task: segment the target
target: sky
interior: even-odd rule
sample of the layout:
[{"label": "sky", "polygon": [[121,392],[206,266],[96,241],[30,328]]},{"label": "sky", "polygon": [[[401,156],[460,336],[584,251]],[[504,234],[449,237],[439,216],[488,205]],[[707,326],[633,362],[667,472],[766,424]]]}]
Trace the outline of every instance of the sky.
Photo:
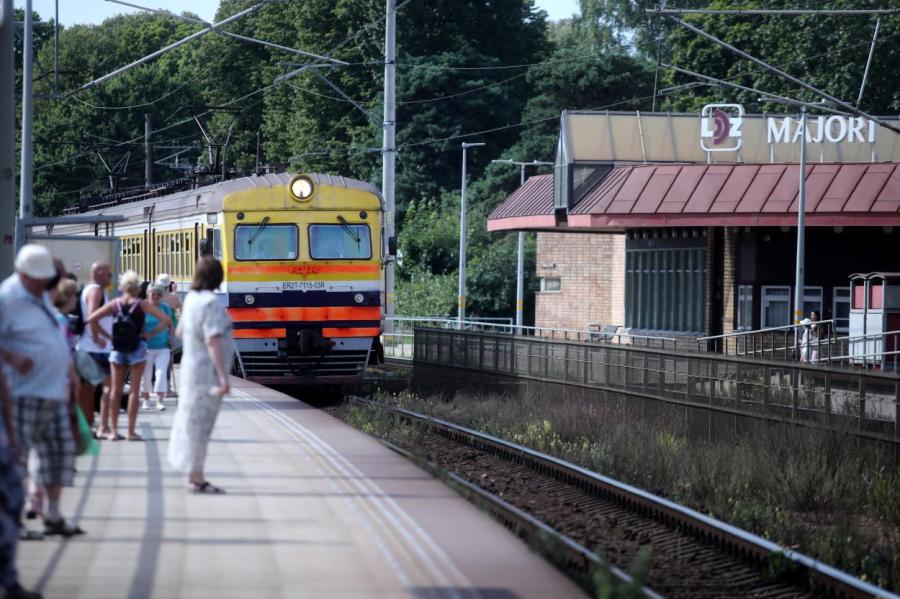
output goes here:
[{"label": "sky", "polygon": [[[105,19],[117,14],[136,12],[138,10],[103,0],[59,0],[60,23],[64,25],[81,24],[99,24]],[[153,8],[160,8],[179,13],[185,10],[190,10],[205,20],[211,21],[219,4],[219,0],[150,0],[132,0],[131,3]],[[568,18],[578,11],[578,0],[536,0],[535,5],[547,12],[550,20],[556,20]],[[55,15],[54,0],[32,0],[32,9],[48,20]],[[16,8],[24,8],[24,0],[13,0]]]}]

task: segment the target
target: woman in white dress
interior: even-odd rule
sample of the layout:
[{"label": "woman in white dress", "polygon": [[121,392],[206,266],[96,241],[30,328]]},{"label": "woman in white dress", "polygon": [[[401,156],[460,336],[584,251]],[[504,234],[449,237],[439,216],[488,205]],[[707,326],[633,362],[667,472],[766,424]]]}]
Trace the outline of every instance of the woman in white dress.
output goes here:
[{"label": "woman in white dress", "polygon": [[169,443],[168,458],[172,466],[186,473],[188,490],[197,493],[225,493],[222,489],[205,480],[203,469],[209,440],[224,396],[229,392],[229,370],[233,349],[233,327],[225,308],[213,292],[223,281],[223,270],[221,264],[211,256],[200,258],[197,264],[191,289],[184,302],[181,320],[176,334],[182,338],[183,346],[180,373],[179,399]]}]

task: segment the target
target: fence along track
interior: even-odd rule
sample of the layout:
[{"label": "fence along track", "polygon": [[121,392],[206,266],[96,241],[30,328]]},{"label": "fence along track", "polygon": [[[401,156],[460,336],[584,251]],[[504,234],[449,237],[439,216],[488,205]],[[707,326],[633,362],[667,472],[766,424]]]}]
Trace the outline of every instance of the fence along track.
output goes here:
[{"label": "fence along track", "polygon": [[415,330],[413,349],[415,363],[463,368],[535,380],[573,385],[727,414],[820,427],[900,446],[900,421],[897,416],[900,399],[900,375],[852,371],[802,363],[754,360],[722,355],[671,351],[617,344],[576,342],[490,333],[419,328]]},{"label": "fence along track", "polygon": [[[762,566],[780,558],[785,559],[793,575],[815,592],[840,597],[899,597],[807,556],[782,547],[774,543],[678,504],[559,459],[472,429],[394,406],[362,399],[354,398],[358,402],[380,409],[392,411],[408,422],[416,424],[452,443],[463,445],[522,467],[604,501],[613,503],[642,518],[649,519],[698,540],[707,546],[718,548],[734,558]],[[584,547],[567,538],[569,559]],[[469,489],[476,488],[482,496],[488,492],[456,476]],[[521,524],[529,518],[522,518],[521,510],[513,509],[512,516]],[[777,592],[776,587],[783,587],[782,583],[771,583],[766,589]],[[507,503],[495,498],[494,504]],[[798,590],[800,596],[806,592]],[[648,596],[655,593],[647,591]]]}]

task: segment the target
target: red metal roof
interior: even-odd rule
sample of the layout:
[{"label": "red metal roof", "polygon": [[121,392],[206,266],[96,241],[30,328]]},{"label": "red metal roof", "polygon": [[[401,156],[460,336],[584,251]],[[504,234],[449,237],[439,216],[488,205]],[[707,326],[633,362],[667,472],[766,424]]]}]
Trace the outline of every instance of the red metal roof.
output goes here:
[{"label": "red metal roof", "polygon": [[[554,215],[554,204],[553,175],[538,175],[528,178],[526,182],[503,201],[488,217],[488,222],[502,222],[503,226],[498,229],[510,229],[544,227],[554,227],[556,223]],[[489,225],[489,230],[495,230]]]},{"label": "red metal roof", "polygon": [[[677,164],[618,166],[580,201],[568,216],[568,227],[609,228],[669,226],[795,226],[799,183],[799,166],[795,164],[733,165]],[[817,163],[806,167],[806,224],[812,226],[900,226],[900,163],[850,164]],[[526,216],[537,216],[517,199],[524,186],[508,198],[489,219],[488,230],[523,228],[548,228],[545,222],[528,224]],[[552,215],[552,183],[546,183],[546,198],[542,215]],[[518,217],[515,227],[496,215],[500,208]]]}]

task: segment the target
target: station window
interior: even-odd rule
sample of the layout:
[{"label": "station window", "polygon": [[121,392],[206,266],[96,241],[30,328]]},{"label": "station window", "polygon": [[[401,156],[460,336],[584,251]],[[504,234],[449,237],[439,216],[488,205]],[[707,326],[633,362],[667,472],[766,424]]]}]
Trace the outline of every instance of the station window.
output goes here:
[{"label": "station window", "polygon": [[646,330],[694,333],[703,331],[705,327],[706,271],[706,248],[668,248],[664,249],[635,249],[626,251],[626,308],[625,321],[628,328]]},{"label": "station window", "polygon": [[752,330],[753,287],[753,285],[738,285],[737,324],[736,330]]},{"label": "station window", "polygon": [[835,287],[833,290],[832,313],[832,317],[834,321],[834,331],[841,332],[845,333],[849,332],[850,296],[851,298],[850,287]]},{"label": "station window", "polygon": [[820,321],[822,320],[823,296],[823,287],[804,287],[803,310],[802,318],[809,318],[813,311],[817,312]]},{"label": "station window", "polygon": [[762,328],[772,328],[776,327],[787,326],[791,324],[791,286],[763,286],[761,300],[761,322]]},{"label": "station window", "polygon": [[550,292],[561,292],[561,279],[558,277],[541,277],[540,280],[540,291],[545,293]]}]

